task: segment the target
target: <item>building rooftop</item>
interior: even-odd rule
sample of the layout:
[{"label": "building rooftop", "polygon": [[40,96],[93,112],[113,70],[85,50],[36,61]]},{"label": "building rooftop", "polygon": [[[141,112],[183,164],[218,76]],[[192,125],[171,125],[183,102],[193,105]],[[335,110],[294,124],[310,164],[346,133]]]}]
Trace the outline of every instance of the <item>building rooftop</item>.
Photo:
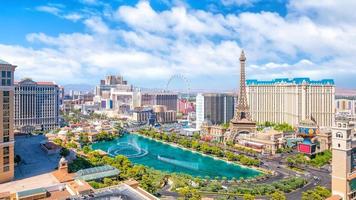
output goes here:
[{"label": "building rooftop", "polygon": [[312,80],[309,78],[303,77],[299,77],[301,78],[295,78],[291,79],[285,78],[280,78],[267,81],[263,80],[258,80],[254,79],[246,80],[246,84],[249,85],[266,85],[285,84],[293,84],[298,85],[302,84],[317,85],[333,85],[335,84],[333,79]]},{"label": "building rooftop", "polygon": [[120,171],[117,169],[109,165],[104,165],[106,166],[102,166],[96,167],[80,170],[76,173],[76,177],[75,178],[82,180],[88,181],[93,180],[101,179],[106,177],[110,177],[114,176],[119,175]]},{"label": "building rooftop", "polygon": [[[96,199],[100,200],[101,199],[115,199],[136,200],[158,200],[158,198],[157,198],[152,195],[148,193],[142,193],[142,192],[135,189],[126,184],[122,184],[114,186],[113,186],[106,188],[95,190],[95,192],[91,195],[90,199],[94,200]],[[68,199],[75,200],[83,199],[82,196],[73,196],[68,198]]]},{"label": "building rooftop", "polygon": [[45,194],[47,193],[47,190],[43,188],[35,188],[37,189],[32,189],[19,192],[17,194],[18,197],[21,198],[32,196],[34,195]]},{"label": "building rooftop", "polygon": [[0,60],[0,64],[8,65],[11,64],[1,59]]}]

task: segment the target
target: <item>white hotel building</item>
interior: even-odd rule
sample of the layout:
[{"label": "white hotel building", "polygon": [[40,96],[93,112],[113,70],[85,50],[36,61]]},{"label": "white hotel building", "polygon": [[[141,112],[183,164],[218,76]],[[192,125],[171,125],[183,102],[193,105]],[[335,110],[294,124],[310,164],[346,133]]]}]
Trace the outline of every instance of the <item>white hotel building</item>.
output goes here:
[{"label": "white hotel building", "polygon": [[324,127],[331,127],[334,121],[335,103],[335,87],[333,79],[325,79],[318,81],[314,81],[307,78],[295,78],[293,79],[277,79],[270,81],[246,80],[247,88],[248,102],[250,109],[252,119],[258,122],[263,122],[268,121],[277,123],[281,123],[285,122],[295,126],[301,121],[310,116],[314,118],[319,126]]}]

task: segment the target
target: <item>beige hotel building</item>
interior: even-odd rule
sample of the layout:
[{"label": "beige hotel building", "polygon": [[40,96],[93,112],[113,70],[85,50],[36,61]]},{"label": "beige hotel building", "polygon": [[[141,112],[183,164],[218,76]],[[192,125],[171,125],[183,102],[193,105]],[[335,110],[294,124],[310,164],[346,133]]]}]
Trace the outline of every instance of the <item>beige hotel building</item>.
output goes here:
[{"label": "beige hotel building", "polygon": [[16,66],[10,64],[4,61],[0,60],[0,74],[1,78],[0,85],[0,143],[0,184],[12,180],[14,176],[14,135],[13,131],[14,117],[14,71]]},{"label": "beige hotel building", "polygon": [[332,127],[334,119],[335,105],[335,87],[333,79],[325,79],[318,81],[314,81],[307,78],[295,78],[293,79],[277,79],[270,81],[248,80],[246,81],[247,87],[247,93],[248,103],[253,120],[260,122],[268,121],[278,123],[283,123],[285,122],[294,126],[297,126],[300,121],[307,119],[308,116],[312,116],[320,127]]},{"label": "beige hotel building", "polygon": [[59,112],[60,102],[59,98],[60,92],[59,86],[53,82],[36,82],[28,78],[26,78],[18,82],[15,82],[15,129],[21,133],[30,133],[35,130],[39,130],[43,131],[55,129],[59,127]]}]

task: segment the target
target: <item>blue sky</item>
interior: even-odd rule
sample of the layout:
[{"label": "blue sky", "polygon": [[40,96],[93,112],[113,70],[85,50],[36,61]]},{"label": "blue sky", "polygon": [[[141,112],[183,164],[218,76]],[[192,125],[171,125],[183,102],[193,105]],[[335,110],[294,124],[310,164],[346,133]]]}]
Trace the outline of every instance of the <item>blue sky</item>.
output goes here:
[{"label": "blue sky", "polygon": [[[94,85],[106,74],[123,74],[132,84],[142,87],[163,88],[171,75],[181,74],[189,79],[192,89],[218,90],[230,90],[236,88],[238,81],[238,57],[241,49],[246,49],[248,78],[269,79],[284,77],[309,77],[313,79],[334,78],[338,87],[345,88],[354,88],[356,84],[354,80],[356,73],[356,42],[356,17],[352,8],[356,7],[356,2],[350,1],[325,0],[322,5],[316,0],[159,0],[113,0],[109,1],[91,0],[53,1],[35,0],[37,1],[3,0],[0,9],[0,26],[7,28],[0,31],[0,58],[18,66],[16,73],[17,79],[31,77],[36,80],[53,80],[61,84],[78,84],[82,83]],[[174,84],[179,85],[178,79]]]}]

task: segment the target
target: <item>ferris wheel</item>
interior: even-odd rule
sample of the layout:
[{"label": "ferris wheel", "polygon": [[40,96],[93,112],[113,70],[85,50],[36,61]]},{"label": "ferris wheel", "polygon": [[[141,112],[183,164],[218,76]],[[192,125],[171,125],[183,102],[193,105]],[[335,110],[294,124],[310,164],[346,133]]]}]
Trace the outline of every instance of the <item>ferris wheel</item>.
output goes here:
[{"label": "ferris wheel", "polygon": [[185,98],[189,99],[190,95],[190,83],[189,79],[184,76],[185,75],[179,74],[175,74],[171,76],[167,82],[165,89],[167,91],[171,90],[169,89],[170,85],[173,81],[178,80],[182,82],[180,83],[183,83],[185,88],[185,92],[182,92],[187,94],[187,97]]}]

